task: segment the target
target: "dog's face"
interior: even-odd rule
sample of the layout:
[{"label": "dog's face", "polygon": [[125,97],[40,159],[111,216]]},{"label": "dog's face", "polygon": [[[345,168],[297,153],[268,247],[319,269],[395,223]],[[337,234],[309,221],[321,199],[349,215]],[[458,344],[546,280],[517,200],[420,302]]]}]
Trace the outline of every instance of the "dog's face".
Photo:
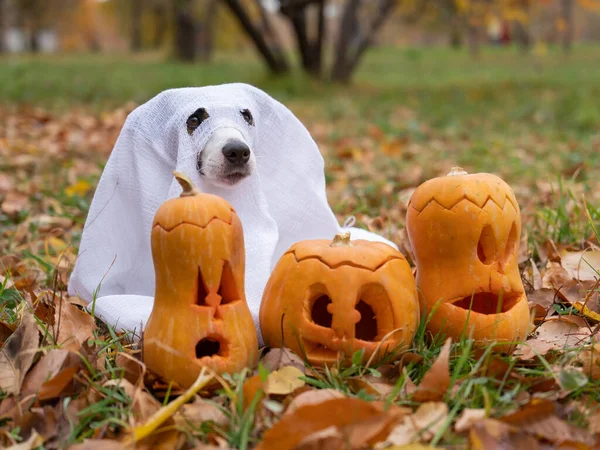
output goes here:
[{"label": "dog's face", "polygon": [[[240,131],[234,127],[222,127],[216,129],[199,153],[197,161],[197,170],[201,176],[217,186],[226,187],[235,185],[252,174],[255,169],[256,159],[254,152]],[[191,135],[202,126],[203,122],[210,117],[209,112],[204,108],[199,108],[193,114],[189,116],[186,122],[187,131]],[[254,126],[254,120],[250,109],[243,109],[238,112],[248,126]]]}]

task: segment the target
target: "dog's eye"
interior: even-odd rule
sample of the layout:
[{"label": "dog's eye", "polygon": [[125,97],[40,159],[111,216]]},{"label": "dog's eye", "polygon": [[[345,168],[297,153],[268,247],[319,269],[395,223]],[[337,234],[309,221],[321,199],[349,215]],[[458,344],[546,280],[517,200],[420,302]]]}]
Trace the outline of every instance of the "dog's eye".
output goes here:
[{"label": "dog's eye", "polygon": [[186,123],[187,131],[191,135],[198,126],[205,120],[210,116],[204,108],[199,108],[187,119]]},{"label": "dog's eye", "polygon": [[249,125],[253,126],[254,124],[254,120],[252,115],[249,109],[245,109],[241,111],[240,112],[244,119]]}]

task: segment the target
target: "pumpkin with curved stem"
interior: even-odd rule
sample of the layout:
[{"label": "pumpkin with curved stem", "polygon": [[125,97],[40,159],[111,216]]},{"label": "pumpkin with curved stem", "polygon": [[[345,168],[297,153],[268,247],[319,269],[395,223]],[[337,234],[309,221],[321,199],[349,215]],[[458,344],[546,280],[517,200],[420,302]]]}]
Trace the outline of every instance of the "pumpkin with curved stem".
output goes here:
[{"label": "pumpkin with curved stem", "polygon": [[517,342],[525,339],[530,329],[529,309],[518,267],[518,255],[521,223],[519,206],[512,190],[503,180],[492,174],[482,173],[469,175],[460,168],[454,168],[448,175],[427,181],[416,189],[409,202],[406,225],[417,266],[417,283],[421,296],[422,305],[432,316],[427,324],[428,330],[435,334],[442,332],[456,340],[464,333],[468,337],[470,332],[477,343],[483,345],[489,341]]},{"label": "pumpkin with curved stem", "polygon": [[409,266],[402,254],[387,244],[360,240],[350,242],[350,236],[348,232],[337,235],[332,242],[325,240],[312,240],[296,243],[281,257],[269,279],[263,295],[260,312],[260,321],[262,334],[266,344],[272,347],[286,346],[299,354],[304,354],[312,365],[322,365],[335,362],[340,355],[345,359],[358,350],[364,349],[364,359],[371,358],[377,360],[384,356],[386,351],[398,350],[410,344],[418,326],[419,316],[419,307],[414,279]]},{"label": "pumpkin with curved stem", "polygon": [[245,298],[244,283],[245,254],[241,222],[230,204],[218,196],[200,193],[185,175],[173,172],[183,188],[182,196],[166,201],[158,210],[154,219],[151,238],[156,280],[154,306],[143,335],[143,360],[149,368],[168,380],[173,380],[184,386],[192,385],[204,365],[219,373],[232,373],[254,365],[258,358],[258,345],[255,327]]}]

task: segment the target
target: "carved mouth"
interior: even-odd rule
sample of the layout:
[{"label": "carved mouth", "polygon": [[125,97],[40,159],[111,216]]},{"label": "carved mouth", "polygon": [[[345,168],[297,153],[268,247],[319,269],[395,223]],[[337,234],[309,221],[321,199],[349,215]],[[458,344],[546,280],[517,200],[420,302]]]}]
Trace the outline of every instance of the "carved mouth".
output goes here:
[{"label": "carved mouth", "polygon": [[450,302],[453,306],[480,314],[489,315],[500,313],[505,313],[512,309],[519,301],[521,294],[516,293],[502,294],[487,292],[481,292],[470,296],[459,298],[456,300]]}]

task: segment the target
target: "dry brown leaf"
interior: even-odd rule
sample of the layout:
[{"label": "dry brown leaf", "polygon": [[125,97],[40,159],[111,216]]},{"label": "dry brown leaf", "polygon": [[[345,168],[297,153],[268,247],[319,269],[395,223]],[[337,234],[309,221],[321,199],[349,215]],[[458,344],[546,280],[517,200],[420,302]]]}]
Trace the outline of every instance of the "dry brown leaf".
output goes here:
[{"label": "dry brown leaf", "polygon": [[193,402],[185,404],[176,414],[174,417],[176,424],[181,425],[190,423],[196,426],[203,422],[210,421],[214,422],[216,425],[224,427],[229,424],[229,420],[222,410],[214,404],[197,396],[196,396]]},{"label": "dry brown leaf", "polygon": [[538,319],[545,318],[553,313],[552,307],[557,296],[556,290],[552,289],[543,288],[527,294],[527,297],[529,308],[535,310],[535,318]]},{"label": "dry brown leaf", "polygon": [[135,385],[143,382],[143,378],[146,371],[146,367],[144,363],[136,358],[132,355],[124,352],[119,352],[115,359],[115,366],[123,370],[123,377],[132,384]]},{"label": "dry brown leaf", "polygon": [[21,212],[26,210],[30,208],[29,199],[27,195],[14,191],[10,191],[12,192],[8,192],[6,196],[0,205],[0,209],[8,216],[14,216]]},{"label": "dry brown leaf", "polygon": [[117,386],[122,388],[127,396],[129,396],[132,400],[132,411],[136,424],[141,424],[146,422],[149,418],[153,414],[161,408],[161,404],[151,395],[140,387],[132,385],[130,382],[125,379],[113,379],[105,382],[102,386]]},{"label": "dry brown leaf", "polygon": [[581,322],[573,317],[563,316],[550,318],[537,328],[535,337],[527,340],[524,344],[520,344],[515,351],[515,356],[522,360],[529,360],[536,357],[536,353],[542,356],[546,355],[549,351],[559,350],[580,345],[588,339],[592,332],[586,327],[580,326]]},{"label": "dry brown leaf", "polygon": [[[284,415],[279,422],[265,432],[262,442],[258,445],[257,450],[292,450],[303,440],[309,436],[330,427],[337,427],[346,437],[356,427],[363,423],[376,424],[376,428],[382,431],[372,436],[367,445],[383,440],[388,433],[396,417],[392,414],[385,412],[371,403],[357,399],[344,398],[329,400],[321,403],[302,406],[298,408],[292,413]],[[384,425],[377,421],[380,417]]]},{"label": "dry brown leaf", "polygon": [[128,448],[118,441],[109,439],[87,439],[82,443],[70,446],[67,450],[127,450]]},{"label": "dry brown leaf", "polygon": [[303,406],[317,404],[326,401],[338,398],[343,398],[344,396],[342,393],[334,389],[314,389],[302,393],[296,396],[289,404],[284,414],[288,414]]},{"label": "dry brown leaf", "polygon": [[89,314],[79,309],[60,297],[58,304],[55,309],[55,324],[56,330],[55,332],[57,343],[61,348],[77,352],[81,349],[82,344],[93,337],[93,332],[95,328],[94,318]]},{"label": "dry brown leaf", "polygon": [[585,430],[576,428],[568,424],[556,416],[558,411],[554,403],[550,401],[534,399],[532,402],[524,406],[514,413],[498,419],[502,422],[519,428],[527,433],[551,442],[556,444],[560,443],[573,442],[580,443],[586,445],[591,445],[594,441],[593,437]]},{"label": "dry brown leaf", "polygon": [[339,429],[333,425],[329,427],[309,435],[297,444],[294,448],[294,450],[324,450],[332,449],[330,450],[355,449],[347,445],[343,435]]},{"label": "dry brown leaf", "polygon": [[53,349],[43,356],[28,373],[24,381],[22,388],[22,394],[27,395],[32,394],[38,391],[45,382],[52,379],[64,368],[74,366],[79,366],[81,360],[77,354],[61,349]]},{"label": "dry brown leaf", "polygon": [[264,385],[260,375],[256,375],[249,378],[244,381],[242,389],[243,395],[243,410],[245,411],[252,403],[256,401],[260,406],[260,402],[265,398]]},{"label": "dry brown leaf", "polygon": [[36,433],[45,441],[46,441],[58,435],[58,417],[56,411],[53,407],[48,406],[41,408],[32,408],[23,415],[18,424],[20,428],[20,435],[26,438],[30,437],[32,433]]},{"label": "dry brown leaf", "polygon": [[305,373],[305,365],[303,360],[297,355],[287,348],[273,348],[260,360],[261,364],[270,372],[274,371],[286,366],[291,366],[295,367],[303,373]]},{"label": "dry brown leaf", "polygon": [[429,402],[420,405],[414,414],[406,416],[401,424],[396,425],[386,439],[386,442],[395,445],[405,445],[419,440],[424,441],[430,441],[445,425],[449,412],[447,404],[442,402]]},{"label": "dry brown leaf", "polygon": [[559,264],[561,263],[549,261],[543,275],[542,282],[542,287],[548,289],[558,289],[568,283],[571,279],[570,273]]},{"label": "dry brown leaf", "polygon": [[304,376],[304,373],[297,368],[292,366],[285,366],[276,371],[270,373],[264,386],[265,393],[271,395],[286,395],[291,393],[295,390],[304,386],[306,382],[299,378]]},{"label": "dry brown leaf", "polygon": [[561,254],[562,267],[566,270],[571,278],[582,281],[592,281],[600,278],[600,251],[583,251],[571,252],[564,249]]},{"label": "dry brown leaf", "polygon": [[[4,343],[12,334],[14,330],[3,322],[0,321],[0,345],[1,347]],[[2,284],[2,282],[0,279],[0,284]]]},{"label": "dry brown leaf", "polygon": [[6,450],[30,450],[38,447],[42,445],[44,441],[42,437],[37,434],[37,432],[33,431],[30,437],[25,441],[21,443],[11,446]]},{"label": "dry brown leaf", "polygon": [[577,356],[577,360],[582,363],[583,371],[588,378],[594,380],[600,380],[600,342],[581,351]]},{"label": "dry brown leaf", "polygon": [[436,360],[432,365],[419,384],[413,394],[412,398],[418,402],[431,402],[441,400],[445,395],[450,385],[449,358],[452,343],[449,337],[444,344]]},{"label": "dry brown leaf", "polygon": [[37,325],[33,316],[27,305],[24,306],[21,322],[15,331],[6,341],[0,351],[0,388],[8,394],[19,394],[26,374],[32,364],[39,345],[39,334]]},{"label": "dry brown leaf", "polygon": [[527,434],[523,431],[516,430],[512,427],[497,420],[491,419],[484,419],[473,426],[470,431],[469,440],[472,450],[500,450],[519,449],[536,450],[541,449],[540,445],[537,440],[532,436]]},{"label": "dry brown leaf", "polygon": [[486,418],[486,413],[485,409],[475,409],[465,408],[462,412],[456,421],[454,427],[456,432],[463,432],[468,431],[472,428],[474,424]]},{"label": "dry brown leaf", "polygon": [[59,397],[71,383],[75,375],[79,370],[79,366],[71,366],[62,370],[51,379],[45,382],[41,387],[37,397],[41,401],[52,399]]}]

